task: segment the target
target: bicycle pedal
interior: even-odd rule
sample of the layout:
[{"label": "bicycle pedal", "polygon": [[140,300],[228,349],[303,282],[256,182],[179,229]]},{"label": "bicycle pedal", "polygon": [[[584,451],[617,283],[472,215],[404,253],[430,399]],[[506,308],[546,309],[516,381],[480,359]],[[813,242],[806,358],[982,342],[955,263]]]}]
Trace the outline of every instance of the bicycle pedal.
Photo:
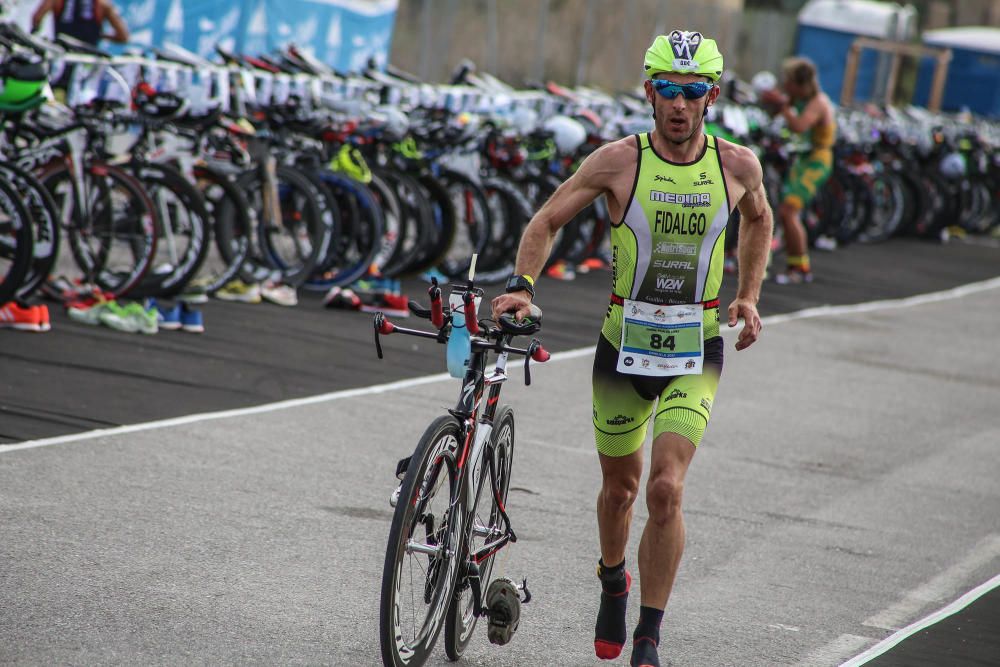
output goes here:
[{"label": "bicycle pedal", "polygon": [[516,584],[508,578],[499,578],[491,582],[485,597],[488,616],[487,633],[489,641],[493,644],[502,645],[509,643],[519,626],[521,602]]}]

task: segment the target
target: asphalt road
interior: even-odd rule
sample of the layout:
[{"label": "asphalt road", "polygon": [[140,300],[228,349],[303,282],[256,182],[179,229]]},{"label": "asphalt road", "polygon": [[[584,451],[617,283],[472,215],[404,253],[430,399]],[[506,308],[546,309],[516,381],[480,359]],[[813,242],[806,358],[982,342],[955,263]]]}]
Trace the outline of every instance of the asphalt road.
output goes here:
[{"label": "asphalt road", "polygon": [[[906,244],[856,249],[817,258],[822,279],[796,293],[767,286],[761,308],[770,315],[758,345],[737,354],[727,331],[727,360],[715,414],[685,485],[688,545],[664,624],[661,654],[669,665],[837,665],[1000,572],[1000,413],[1000,346],[995,337],[1000,287],[882,305],[868,312],[828,309],[791,317],[777,316],[786,302],[853,303],[937,290],[998,276],[1000,252],[988,243],[945,247]],[[212,419],[196,418],[40,446],[0,447],[0,662],[19,664],[280,664],[378,665],[378,595],[396,460],[410,451],[425,424],[455,401],[455,381],[432,379],[380,390],[337,393],[318,401]],[[388,339],[384,376],[372,371],[368,318],[345,313],[211,304],[207,313],[247,314],[212,324],[204,338],[159,335],[149,340],[57,322],[51,335],[3,335],[4,391],[3,430],[11,440],[230,408],[328,391],[441,371],[441,359],[413,353],[409,340]],[[533,386],[525,388],[515,372],[503,398],[517,410],[517,446],[509,507],[520,541],[501,555],[498,573],[527,578],[534,595],[513,643],[498,650],[478,630],[463,665],[594,665],[592,635],[597,603],[595,497],[599,480],[588,409],[590,358],[573,353],[533,370]],[[551,288],[544,340],[558,350],[590,345],[597,328],[582,305],[600,304],[604,294],[596,276]],[[94,359],[115,354],[124,361],[142,357],[149,366],[100,375]],[[629,558],[632,564],[645,510],[639,502]],[[54,403],[61,420],[45,421],[38,406]],[[337,369],[339,386],[319,383],[330,367]],[[11,419],[13,402],[33,419]],[[848,276],[844,262],[860,267]]]}]

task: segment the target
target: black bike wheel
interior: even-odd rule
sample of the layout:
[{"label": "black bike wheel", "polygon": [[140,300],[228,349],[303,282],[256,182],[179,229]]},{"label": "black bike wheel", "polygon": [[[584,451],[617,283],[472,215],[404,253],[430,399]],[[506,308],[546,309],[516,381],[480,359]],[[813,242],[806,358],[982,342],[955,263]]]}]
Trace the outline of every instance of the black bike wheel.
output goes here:
[{"label": "black bike wheel", "polygon": [[31,173],[10,163],[0,163],[4,178],[14,185],[21,194],[22,200],[30,219],[33,236],[33,248],[32,259],[27,273],[17,291],[17,298],[28,299],[50,274],[58,256],[60,236],[58,221],[54,201],[45,186]]},{"label": "black bike wheel", "polygon": [[413,177],[399,172],[383,171],[382,175],[392,188],[400,205],[400,213],[402,217],[404,236],[400,252],[392,258],[383,271],[389,276],[401,276],[425,270],[417,264],[421,257],[428,255],[431,251],[436,233],[434,218],[435,213],[426,191]]},{"label": "black bike wheel", "polygon": [[[490,438],[490,446],[482,460],[475,503],[470,512],[471,519],[464,538],[462,552],[463,560],[490,542],[502,537],[507,530],[499,507],[505,507],[510,483],[514,444],[514,415],[510,407],[504,406],[498,411]],[[445,651],[450,660],[459,660],[469,643],[478,620],[474,613],[474,597],[468,581],[461,581],[452,595],[445,621]],[[478,564],[480,573],[481,589],[483,596],[491,583],[494,566],[495,554],[490,554]],[[495,490],[492,482],[495,478]]]},{"label": "black bike wheel", "polygon": [[393,667],[418,667],[425,662],[436,641],[458,576],[459,550],[463,520],[463,506],[459,491],[459,473],[454,454],[462,444],[460,425],[451,416],[441,416],[426,429],[411,458],[405,475],[389,532],[381,588],[379,641],[384,664]]},{"label": "black bike wheel", "polygon": [[239,178],[238,185],[243,188],[251,205],[256,213],[258,224],[251,232],[251,253],[241,270],[241,278],[248,283],[273,279],[295,287],[300,286],[326,256],[335,230],[334,207],[327,193],[297,169],[284,165],[276,167],[274,194],[276,201],[272,204],[267,186],[259,170],[247,172]]},{"label": "black bike wheel", "polygon": [[180,171],[168,165],[158,164],[132,163],[130,167],[132,174],[139,178],[156,208],[161,222],[160,235],[152,268],[134,295],[168,298],[175,296],[182,291],[201,267],[208,253],[210,245],[210,224],[205,202],[199,190],[186,180]]},{"label": "black bike wheel", "polygon": [[457,216],[456,232],[448,249],[438,268],[445,275],[454,280],[466,276],[471,265],[473,255],[480,255],[490,237],[491,219],[491,211],[483,188],[464,175],[457,172],[445,171],[442,176],[446,188],[452,200]]},{"label": "black bike wheel", "polygon": [[[114,298],[124,297],[140,283],[152,264],[161,224],[153,203],[137,179],[116,167],[100,163],[90,165],[85,171],[87,202],[79,201],[70,169],[64,163],[44,172],[39,178],[53,197],[61,224],[66,225],[64,236],[77,268],[61,257],[56,261],[56,272],[79,285],[94,285]],[[61,295],[58,289],[52,289],[53,294]]]},{"label": "black bike wheel", "polygon": [[382,276],[391,278],[395,275],[390,271],[390,267],[397,264],[403,253],[407,228],[403,217],[401,204],[393,189],[386,180],[374,172],[368,187],[382,213],[384,226],[378,250],[372,261],[372,265]]},{"label": "black bike wheel", "polygon": [[210,218],[213,242],[199,272],[194,281],[210,295],[226,284],[237,277],[240,268],[249,256],[250,248],[250,229],[256,219],[252,208],[243,192],[228,175],[204,166],[195,168],[195,182],[202,194]]},{"label": "black bike wheel", "polygon": [[33,237],[27,210],[20,201],[17,192],[5,181],[0,181],[0,306],[13,298],[29,270],[33,255]]}]

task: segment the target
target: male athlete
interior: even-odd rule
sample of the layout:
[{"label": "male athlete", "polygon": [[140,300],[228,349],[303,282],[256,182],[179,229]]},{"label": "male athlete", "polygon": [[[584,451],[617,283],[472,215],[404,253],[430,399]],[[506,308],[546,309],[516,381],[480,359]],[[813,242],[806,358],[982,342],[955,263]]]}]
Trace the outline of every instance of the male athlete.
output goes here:
[{"label": "male athlete", "polygon": [[794,284],[812,281],[812,275],[808,252],[808,238],[801,220],[801,212],[811,201],[832,172],[833,150],[836,134],[836,123],[833,105],[828,96],[821,90],[815,65],[808,58],[794,57],[786,60],[783,66],[783,87],[786,94],[776,91],[767,91],[761,96],[764,102],[773,105],[785,120],[790,131],[797,133],[808,133],[812,146],[809,154],[798,157],[790,169],[783,185],[782,198],[778,213],[783,227],[787,259],[787,271],[774,277],[779,284]]},{"label": "male athlete", "polygon": [[659,627],[683,550],[685,531],[681,508],[684,477],[708,422],[723,362],[723,341],[720,336],[718,295],[723,273],[724,238],[728,219],[737,207],[740,211],[738,294],[728,308],[728,326],[744,321],[735,349],[744,350],[756,341],[762,327],[756,306],[767,259],[773,224],[758,160],[750,150],[703,133],[703,118],[718,96],[723,60],[715,42],[696,32],[676,31],[657,37],[645,55],[645,94],[654,111],[655,131],[610,143],[591,154],[530,221],[520,242],[515,275],[507,282],[507,292],[492,301],[494,315],[514,311],[518,319],[528,316],[536,278],[542,270],[557,231],[597,196],[606,195],[612,219],[613,289],[596,350],[593,372],[593,409],[595,436],[604,480],[596,503],[601,554],[597,570],[602,587],[594,644],[598,657],[611,660],[620,654],[626,641],[626,604],[632,578],[624,563],[632,511],[644,465],[642,447],[650,420],[654,431],[649,479],[644,493],[649,514],[638,550],[641,597],[640,618],[633,635],[631,665],[658,666]]}]

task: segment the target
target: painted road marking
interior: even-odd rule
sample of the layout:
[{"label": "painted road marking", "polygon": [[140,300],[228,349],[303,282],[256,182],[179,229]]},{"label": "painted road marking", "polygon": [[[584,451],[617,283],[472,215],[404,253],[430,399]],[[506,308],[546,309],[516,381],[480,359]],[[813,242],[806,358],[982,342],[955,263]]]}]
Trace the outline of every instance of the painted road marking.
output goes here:
[{"label": "painted road marking", "polygon": [[909,637],[962,610],[990,591],[1000,587],[1000,575],[998,575],[965,594],[947,606],[897,632],[863,653],[844,663],[839,667],[858,667],[877,657],[882,655]]},{"label": "painted road marking", "polygon": [[[375,395],[453,379],[446,373],[436,374],[378,385],[334,392],[245,408],[190,415],[174,418],[47,438],[0,446],[0,454],[17,451],[51,446],[214,420],[236,418],[368,395]],[[813,307],[791,313],[762,318],[762,323],[766,326],[804,319],[904,308],[961,298],[984,291],[1000,288],[1000,277],[968,284],[947,290],[892,300],[882,300],[849,305]],[[559,361],[594,355],[595,347],[591,346],[554,354],[551,361]],[[723,325],[723,331],[737,332],[741,326],[729,329]]]}]

